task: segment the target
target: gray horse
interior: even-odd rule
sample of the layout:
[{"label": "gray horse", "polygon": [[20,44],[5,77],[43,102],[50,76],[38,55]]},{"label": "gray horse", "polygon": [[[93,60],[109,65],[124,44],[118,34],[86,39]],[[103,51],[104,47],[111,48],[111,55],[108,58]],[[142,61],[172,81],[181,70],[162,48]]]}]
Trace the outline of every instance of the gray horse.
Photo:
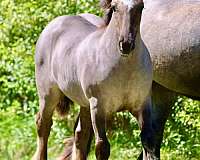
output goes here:
[{"label": "gray horse", "polygon": [[[154,109],[153,118],[153,124],[156,131],[155,151],[158,158],[160,158],[160,148],[162,140],[165,123],[169,115],[177,95],[184,95],[194,99],[200,100],[200,1],[198,0],[144,0],[145,8],[143,12],[141,23],[141,35],[150,53],[153,64],[153,77],[154,81],[152,91]],[[142,153],[141,158],[142,160]]]},{"label": "gray horse", "polygon": [[[111,15],[107,24],[98,28],[87,20],[84,16],[65,16],[59,17],[52,21],[43,31],[37,43],[35,59],[36,67],[36,81],[39,97],[40,108],[36,119],[38,138],[38,144],[34,159],[39,160],[43,160],[47,159],[47,144],[52,122],[52,116],[56,107],[62,114],[71,101],[80,104],[80,112],[79,119],[75,134],[75,139],[77,139],[74,144],[73,149],[72,159],[86,159],[86,145],[80,142],[87,140],[90,134],[85,134],[88,124],[92,124],[96,142],[96,156],[98,160],[104,160],[108,159],[110,152],[110,147],[106,136],[105,127],[105,123],[106,119],[111,113],[123,110],[129,110],[141,123],[141,132],[143,144],[151,143],[153,139],[153,132],[151,120],[151,96],[150,96],[152,80],[152,68],[149,54],[140,36],[140,21],[143,5],[142,0],[113,0],[110,6]],[[144,144],[145,152],[150,158],[154,156],[151,153],[151,148]]]},{"label": "gray horse", "polygon": [[[154,148],[157,159],[160,159],[160,148],[163,136],[164,126],[175,100],[176,100],[177,95],[183,95],[200,100],[200,17],[200,2],[196,0],[148,0],[144,0],[145,9],[143,11],[141,22],[141,35],[150,52],[153,64],[153,78],[154,80],[152,88],[153,108],[153,124],[155,131],[155,144]],[[68,146],[61,159],[65,159],[70,152],[70,146]],[[147,159],[146,154],[141,154],[139,159]],[[109,5],[111,1],[109,0],[103,0],[103,4]],[[95,19],[99,19],[99,17],[94,17],[94,19],[90,18],[90,22],[95,22]],[[87,143],[85,140],[83,143]],[[92,135],[92,130],[90,134]]]}]

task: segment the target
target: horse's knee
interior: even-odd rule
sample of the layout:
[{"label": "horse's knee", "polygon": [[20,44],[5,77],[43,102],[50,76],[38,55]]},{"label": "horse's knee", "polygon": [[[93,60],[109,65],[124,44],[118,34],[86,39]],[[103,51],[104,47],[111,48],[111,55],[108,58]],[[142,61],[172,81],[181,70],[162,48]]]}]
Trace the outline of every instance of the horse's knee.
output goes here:
[{"label": "horse's knee", "polygon": [[96,153],[97,160],[107,160],[109,158],[110,154],[110,145],[108,141],[106,139],[105,141],[101,140],[97,142],[96,145],[96,150],[95,155]]},{"label": "horse's knee", "polygon": [[36,126],[38,133],[38,135],[41,131],[40,132],[41,128],[41,118],[40,113],[39,111],[36,115],[36,121],[35,119]]}]

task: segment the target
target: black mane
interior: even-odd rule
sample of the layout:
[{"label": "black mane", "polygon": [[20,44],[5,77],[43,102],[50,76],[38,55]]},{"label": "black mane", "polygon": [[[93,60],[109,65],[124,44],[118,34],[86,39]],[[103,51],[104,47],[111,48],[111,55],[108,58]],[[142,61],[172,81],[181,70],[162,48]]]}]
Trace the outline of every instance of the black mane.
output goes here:
[{"label": "black mane", "polygon": [[112,0],[100,0],[100,5],[103,10],[104,8],[104,20],[106,25],[108,25],[109,24],[112,17],[113,9],[112,11],[111,4]]}]

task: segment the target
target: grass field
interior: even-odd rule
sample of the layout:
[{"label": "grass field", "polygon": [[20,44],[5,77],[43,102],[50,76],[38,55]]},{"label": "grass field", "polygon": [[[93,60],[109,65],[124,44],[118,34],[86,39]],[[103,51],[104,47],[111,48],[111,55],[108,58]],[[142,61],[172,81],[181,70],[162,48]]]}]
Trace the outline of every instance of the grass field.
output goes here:
[{"label": "grass field", "polygon": [[[35,44],[40,34],[46,25],[55,17],[63,15],[72,15],[80,13],[92,13],[98,15],[102,15],[102,11],[99,7],[99,0],[61,0],[57,1],[53,0],[0,0],[0,160],[30,160],[35,151],[36,146],[35,114],[38,109],[38,97],[35,82],[35,76],[34,58]],[[194,101],[190,99],[182,96],[177,98],[173,108],[173,112],[166,125],[165,130],[164,138],[161,151],[162,160],[200,160],[200,101]],[[113,120],[112,129],[108,131],[108,135],[111,146],[111,160],[135,160],[141,151],[141,145],[139,136],[140,132],[135,121],[128,113],[120,114]],[[73,107],[73,112],[70,112],[68,119],[64,121],[54,117],[54,123],[49,140],[48,152],[49,160],[54,160],[62,151],[64,145],[63,140],[67,137],[71,136],[73,132],[73,126],[77,111],[76,110],[77,107]],[[89,160],[94,160],[94,148],[89,156]]]},{"label": "grass field", "polygon": [[[14,112],[1,112],[0,115],[0,160],[30,160],[35,151],[36,145],[36,134],[35,127],[34,116],[24,116],[18,115]],[[139,137],[139,131],[136,124],[134,119],[127,118],[125,122],[119,126],[113,130],[109,130],[108,133],[109,140],[111,144],[111,153],[110,160],[136,160],[141,150],[141,145]],[[74,116],[69,118],[72,120],[68,122],[54,118],[54,123],[50,137],[49,142],[49,147],[48,151],[49,159],[54,160],[62,152],[63,146],[63,139],[72,135],[72,131],[74,120],[75,114]],[[187,155],[181,151],[183,150],[175,147],[171,148],[163,146],[161,151],[162,159],[165,160],[199,160],[198,155]],[[89,160],[95,159],[94,155],[94,151],[92,148],[89,156]],[[94,142],[92,147],[94,149]],[[200,148],[198,145],[196,149]],[[190,147],[195,147],[194,145]]]}]

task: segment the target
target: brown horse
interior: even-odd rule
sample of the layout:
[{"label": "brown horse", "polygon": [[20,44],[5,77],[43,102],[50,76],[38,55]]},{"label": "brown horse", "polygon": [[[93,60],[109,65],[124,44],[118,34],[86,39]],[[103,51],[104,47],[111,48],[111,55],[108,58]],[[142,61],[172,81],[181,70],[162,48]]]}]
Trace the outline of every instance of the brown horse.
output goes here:
[{"label": "brown horse", "polygon": [[[145,9],[143,11],[141,22],[141,35],[150,52],[153,64],[153,78],[154,80],[152,88],[153,112],[153,124],[155,131],[155,153],[157,158],[160,159],[160,148],[162,140],[165,123],[169,115],[177,95],[183,95],[200,100],[200,69],[200,19],[199,21],[200,13],[200,2],[196,0],[190,0],[192,1],[184,0],[144,0]],[[102,2],[105,6],[109,6],[111,2],[110,0],[103,0]],[[146,155],[141,154],[139,159],[147,159]],[[71,152],[68,149],[64,156],[64,157]],[[89,19],[93,22],[98,17],[93,19]],[[110,12],[106,11],[108,18]]]},{"label": "brown horse", "polygon": [[128,110],[137,118],[140,123],[142,140],[146,154],[152,159],[155,157],[152,149],[153,133],[151,118],[151,98],[150,93],[152,81],[152,68],[149,54],[140,36],[140,21],[143,4],[140,0],[113,0],[110,6],[109,20],[107,24],[98,29],[83,16],[65,16],[59,17],[52,21],[43,31],[37,43],[35,59],[36,67],[36,82],[39,95],[40,109],[36,119],[38,138],[38,144],[34,159],[39,160],[43,160],[47,159],[47,144],[52,122],[52,116],[56,107],[63,113],[72,100],[80,105],[80,112],[78,124],[75,133],[75,140],[73,148],[72,159],[86,159],[86,149],[87,143],[81,143],[88,140],[90,135],[86,131],[91,130],[91,123],[95,134],[96,146],[96,156],[98,160],[104,160],[108,159],[110,152],[110,147],[106,136],[105,127],[105,123],[106,119],[111,113],[123,110]]}]

